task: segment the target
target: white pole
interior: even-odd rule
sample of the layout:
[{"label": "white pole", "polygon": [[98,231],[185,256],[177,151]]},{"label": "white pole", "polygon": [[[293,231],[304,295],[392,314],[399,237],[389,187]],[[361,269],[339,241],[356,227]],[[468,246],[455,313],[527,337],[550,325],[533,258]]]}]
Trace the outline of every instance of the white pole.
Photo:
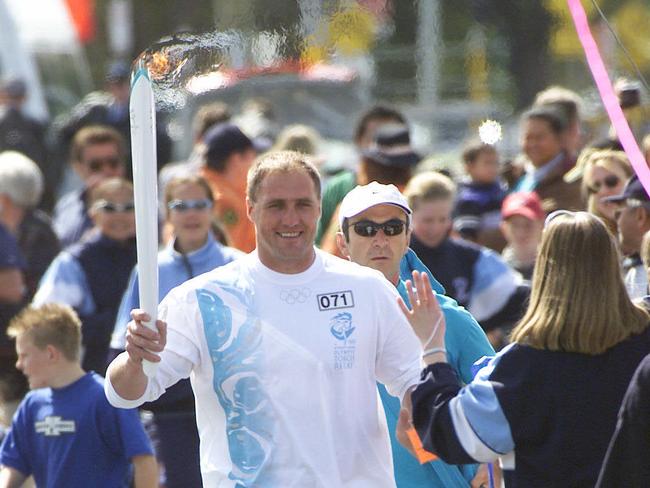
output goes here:
[{"label": "white pole", "polygon": [[[157,170],[156,141],[156,117],[152,83],[147,69],[141,59],[136,71],[132,76],[130,103],[130,117],[136,227],[137,251],[137,268],[139,283],[140,308],[150,315],[151,321],[145,324],[149,329],[156,330],[158,298],[158,269],[157,262],[158,240]],[[148,361],[143,361],[143,368],[146,375],[150,377],[155,375],[157,365]]]}]

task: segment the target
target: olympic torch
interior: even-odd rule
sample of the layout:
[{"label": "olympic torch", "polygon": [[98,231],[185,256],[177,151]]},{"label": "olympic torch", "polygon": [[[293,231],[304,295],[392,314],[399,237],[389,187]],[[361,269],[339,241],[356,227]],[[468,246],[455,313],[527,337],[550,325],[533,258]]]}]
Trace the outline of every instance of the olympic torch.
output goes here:
[{"label": "olympic torch", "polygon": [[[156,142],[156,124],[155,105],[152,84],[149,73],[141,58],[132,76],[130,100],[130,121],[136,226],[137,254],[137,270],[139,282],[139,290],[140,306],[152,319],[144,325],[156,331],[158,297],[158,268],[157,263],[158,241],[157,167]],[[155,375],[157,364],[144,360],[143,367],[145,373],[149,378]]]}]

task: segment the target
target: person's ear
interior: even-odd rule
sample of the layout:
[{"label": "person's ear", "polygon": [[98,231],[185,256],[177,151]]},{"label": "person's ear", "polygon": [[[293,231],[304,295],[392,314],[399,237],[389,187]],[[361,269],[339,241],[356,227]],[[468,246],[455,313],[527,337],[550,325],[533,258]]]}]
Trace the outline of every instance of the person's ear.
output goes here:
[{"label": "person's ear", "polygon": [[253,219],[254,203],[250,200],[251,199],[247,196],[245,200],[246,202],[246,211],[248,219],[252,222],[254,221]]},{"label": "person's ear", "polygon": [[49,361],[55,361],[59,359],[61,355],[60,351],[54,346],[50,344],[49,343],[46,347],[46,351],[48,356]]},{"label": "person's ear", "polygon": [[341,232],[337,232],[336,237],[336,241],[338,248],[342,255],[343,256],[348,259],[351,259],[347,243],[344,234]]}]

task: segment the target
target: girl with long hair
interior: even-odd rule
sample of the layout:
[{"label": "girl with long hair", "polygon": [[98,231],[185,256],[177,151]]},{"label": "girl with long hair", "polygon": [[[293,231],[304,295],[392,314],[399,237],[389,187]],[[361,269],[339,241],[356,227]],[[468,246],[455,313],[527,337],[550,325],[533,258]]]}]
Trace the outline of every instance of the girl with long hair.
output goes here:
[{"label": "girl with long hair", "polygon": [[[559,211],[548,217],[534,271],[530,303],[524,316],[512,332],[512,344],[503,350],[478,372],[472,383],[462,388],[447,362],[444,350],[444,325],[433,331],[416,331],[419,337],[432,338],[424,345],[426,366],[422,382],[412,393],[412,422],[426,448],[448,463],[491,462],[500,458],[507,487],[594,487],[610,438],[615,428],[618,410],[627,386],[637,366],[650,349],[650,317],[644,309],[631,302],[623,285],[615,239],[600,219],[586,212]],[[410,419],[404,411],[399,426],[401,440]]]}]

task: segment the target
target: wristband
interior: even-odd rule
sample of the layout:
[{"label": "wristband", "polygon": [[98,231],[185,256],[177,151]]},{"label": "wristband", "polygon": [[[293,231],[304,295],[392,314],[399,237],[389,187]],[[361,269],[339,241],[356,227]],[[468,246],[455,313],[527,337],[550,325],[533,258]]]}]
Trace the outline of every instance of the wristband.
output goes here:
[{"label": "wristband", "polygon": [[443,347],[435,347],[424,351],[422,356],[423,358],[432,354],[439,353],[446,353],[446,349]]}]

